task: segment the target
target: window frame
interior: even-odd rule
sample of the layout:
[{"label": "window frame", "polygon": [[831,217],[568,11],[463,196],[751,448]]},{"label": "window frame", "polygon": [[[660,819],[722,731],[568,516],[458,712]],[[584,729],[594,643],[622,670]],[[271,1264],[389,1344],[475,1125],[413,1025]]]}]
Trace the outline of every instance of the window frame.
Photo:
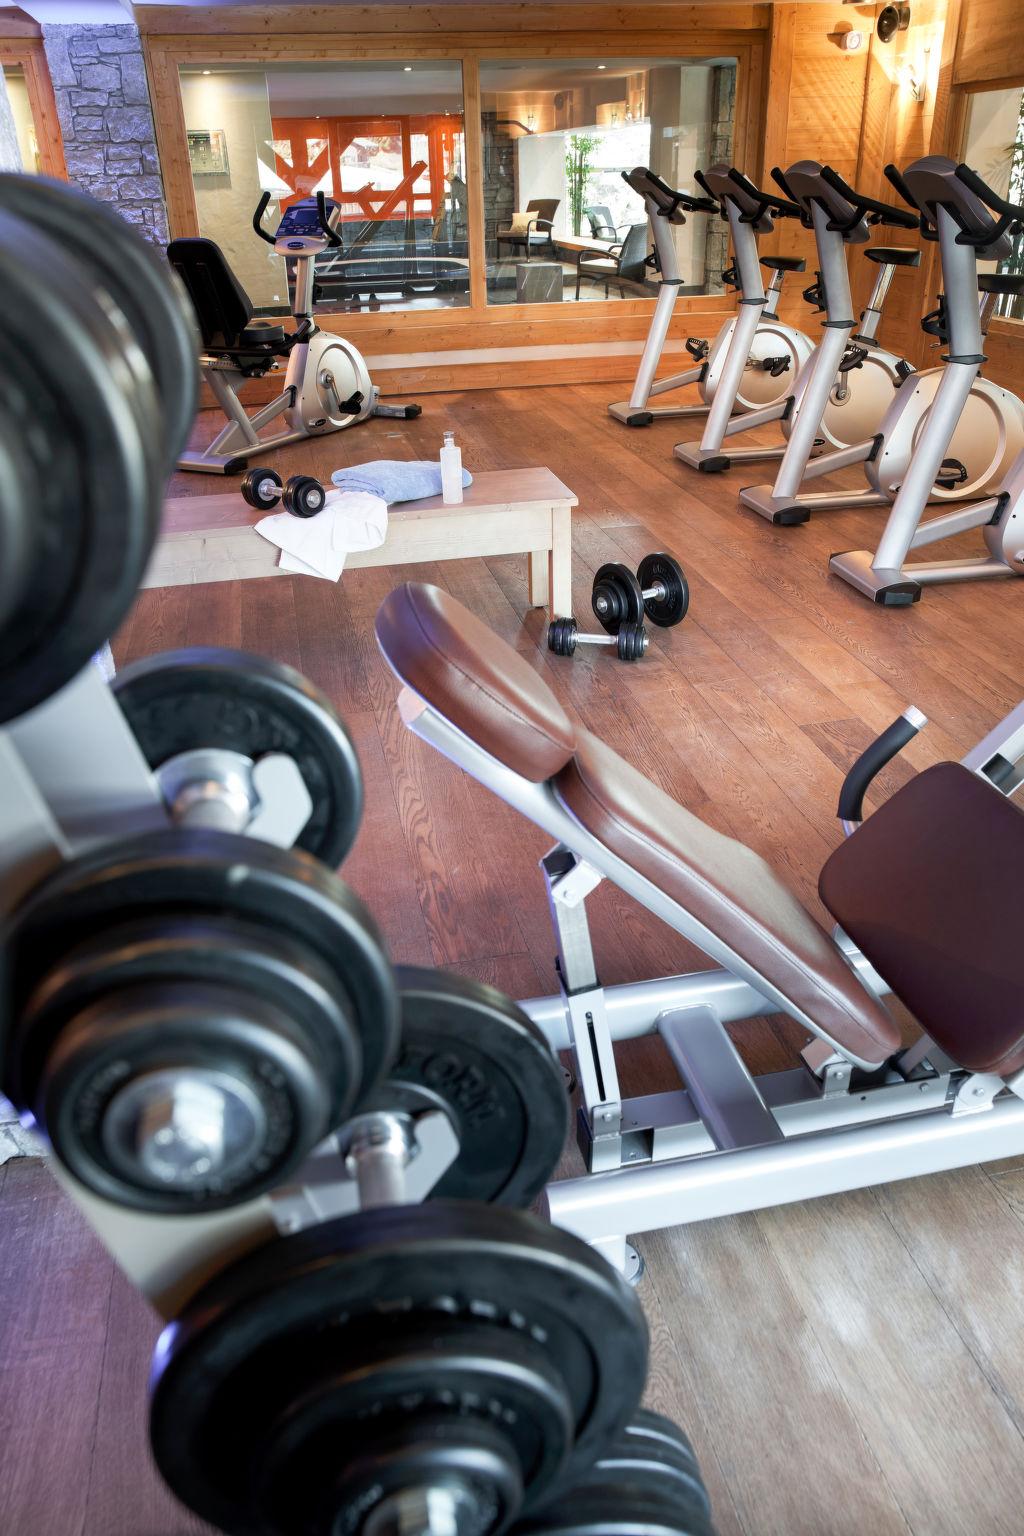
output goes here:
[{"label": "window frame", "polygon": [[0,36],[0,68],[18,68],[23,71],[40,157],[39,173],[62,180],[67,179],[62,136],[53,88],[42,38],[17,39]]},{"label": "window frame", "polygon": [[[1024,97],[1024,70],[1018,70],[1005,77],[956,82],[951,88],[949,141],[956,159],[962,159],[966,152],[971,100],[975,96],[1010,89],[1020,89]],[[988,325],[988,337],[1008,337],[1019,343],[1024,335],[1024,316],[1012,317],[994,316]]]}]

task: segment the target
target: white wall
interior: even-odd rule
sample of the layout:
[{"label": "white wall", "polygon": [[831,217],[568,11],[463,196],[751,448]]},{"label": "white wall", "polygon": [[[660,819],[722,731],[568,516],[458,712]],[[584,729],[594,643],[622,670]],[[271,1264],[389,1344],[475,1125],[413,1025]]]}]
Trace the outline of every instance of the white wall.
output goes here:
[{"label": "white wall", "polygon": [[547,197],[560,199],[554,222],[556,234],[569,234],[569,211],[566,189],[565,163],[566,136],[556,131],[550,134],[520,135],[516,143],[516,184],[517,208],[524,209],[528,201]]},{"label": "white wall", "polygon": [[[261,194],[257,153],[273,171],[276,161],[266,142],[273,137],[266,76],[263,70],[202,73],[184,73],[180,83],[187,130],[222,130],[226,136],[228,173],[195,176],[194,181],[201,233],[218,244],[255,305],[287,303],[284,263],[254,232],[250,221]],[[277,201],[271,201],[264,220],[272,230],[278,215]]]}]

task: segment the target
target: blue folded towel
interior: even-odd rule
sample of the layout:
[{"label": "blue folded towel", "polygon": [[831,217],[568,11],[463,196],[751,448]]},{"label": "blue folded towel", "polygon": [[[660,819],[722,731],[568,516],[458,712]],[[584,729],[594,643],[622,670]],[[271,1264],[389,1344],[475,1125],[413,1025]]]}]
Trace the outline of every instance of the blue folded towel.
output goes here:
[{"label": "blue folded towel", "polygon": [[[334,485],[345,491],[362,492],[379,497],[389,504],[439,495],[441,491],[441,473],[438,461],[403,461],[381,460],[354,466],[336,471],[330,476]],[[472,485],[472,475],[463,469],[463,488]]]}]

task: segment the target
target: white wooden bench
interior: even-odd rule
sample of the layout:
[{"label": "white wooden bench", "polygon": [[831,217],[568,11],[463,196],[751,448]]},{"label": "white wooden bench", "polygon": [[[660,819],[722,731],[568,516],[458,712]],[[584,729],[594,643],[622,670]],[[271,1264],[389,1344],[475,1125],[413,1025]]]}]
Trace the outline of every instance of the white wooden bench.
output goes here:
[{"label": "white wooden bench", "polygon": [[[439,496],[398,505],[390,510],[387,539],[378,549],[350,554],[345,569],[523,553],[529,558],[529,598],[532,606],[549,608],[551,617],[571,614],[571,510],[578,498],[546,467],[478,472],[459,506],[445,506]],[[247,506],[239,491],[173,498],[166,501],[160,537],[142,585],[149,588],[292,574],[278,568],[279,549],[252,530],[263,514]]]}]

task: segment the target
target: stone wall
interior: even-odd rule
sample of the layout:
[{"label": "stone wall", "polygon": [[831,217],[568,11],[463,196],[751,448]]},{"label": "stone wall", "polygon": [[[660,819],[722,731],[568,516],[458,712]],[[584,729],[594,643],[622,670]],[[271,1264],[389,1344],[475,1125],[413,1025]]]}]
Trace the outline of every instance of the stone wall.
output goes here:
[{"label": "stone wall", "polygon": [[120,215],[161,246],[167,243],[167,217],[155,140],[148,85],[138,30],[134,25],[74,25],[43,25],[43,39],[60,119],[68,178],[99,200],[112,204]]}]

